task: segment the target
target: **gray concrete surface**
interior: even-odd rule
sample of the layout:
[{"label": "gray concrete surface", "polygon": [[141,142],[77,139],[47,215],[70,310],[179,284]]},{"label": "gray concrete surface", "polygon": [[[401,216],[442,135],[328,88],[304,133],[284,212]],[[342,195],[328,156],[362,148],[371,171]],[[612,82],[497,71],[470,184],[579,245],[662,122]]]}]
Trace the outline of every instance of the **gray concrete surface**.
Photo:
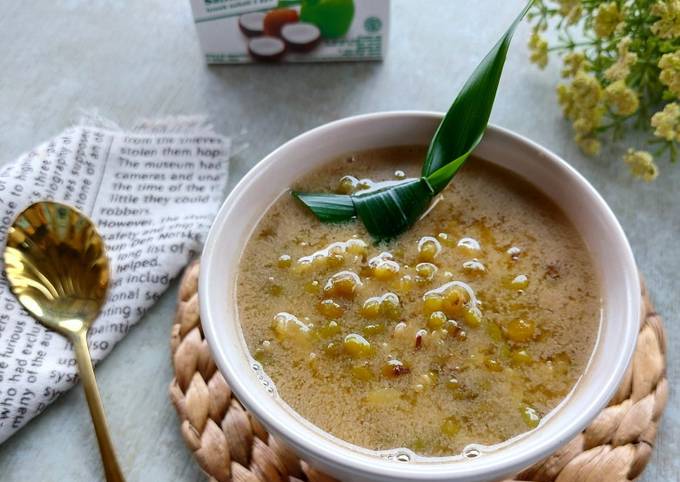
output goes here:
[{"label": "gray concrete surface", "polygon": [[[57,133],[92,108],[124,125],[140,117],[198,113],[209,114],[218,130],[234,139],[235,153],[231,163],[230,187],[258,160],[284,141],[319,124],[353,114],[392,109],[446,110],[467,75],[516,13],[522,1],[394,1],[390,52],[384,63],[317,65],[208,67],[203,64],[187,0],[168,1],[42,0],[15,2],[3,0],[0,17],[0,159],[4,162]],[[527,136],[557,152],[583,173],[609,202],[627,232],[659,312],[664,315],[668,332],[672,394],[653,458],[642,480],[649,482],[677,480],[680,469],[680,405],[678,401],[680,325],[680,247],[680,167],[662,163],[660,180],[646,186],[631,179],[619,159],[621,149],[606,150],[599,159],[585,159],[572,143],[570,131],[555,102],[554,87],[560,75],[555,62],[541,73],[527,62],[527,25],[517,31],[492,117],[493,122]],[[175,302],[176,284],[96,371],[122,466],[130,481],[197,481],[203,478],[180,437],[176,416],[166,394],[171,375],[169,336]],[[78,386],[0,447],[0,479],[4,481],[90,481],[101,479],[99,458],[82,391]]]}]

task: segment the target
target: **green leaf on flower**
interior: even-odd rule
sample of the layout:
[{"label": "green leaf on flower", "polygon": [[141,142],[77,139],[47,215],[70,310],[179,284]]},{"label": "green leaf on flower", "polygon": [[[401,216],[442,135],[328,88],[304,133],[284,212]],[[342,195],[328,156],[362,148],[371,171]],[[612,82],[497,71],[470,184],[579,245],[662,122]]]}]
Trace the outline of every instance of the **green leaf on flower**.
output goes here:
[{"label": "green leaf on flower", "polygon": [[533,2],[529,2],[500,39],[477,67],[466,82],[439,126],[431,142],[423,165],[421,178],[385,183],[374,188],[349,195],[293,192],[293,194],[323,222],[342,222],[357,217],[375,239],[380,240],[391,238],[405,231],[426,212],[434,196],[446,187],[481,140],[488,123],[509,45],[516,26],[526,13]]}]

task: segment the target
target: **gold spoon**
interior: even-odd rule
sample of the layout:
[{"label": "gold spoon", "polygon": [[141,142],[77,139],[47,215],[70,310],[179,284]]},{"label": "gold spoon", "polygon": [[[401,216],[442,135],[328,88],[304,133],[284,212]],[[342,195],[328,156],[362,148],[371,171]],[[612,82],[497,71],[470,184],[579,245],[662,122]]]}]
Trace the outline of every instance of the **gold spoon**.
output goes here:
[{"label": "gold spoon", "polygon": [[57,202],[44,201],[33,204],[19,214],[9,231],[4,256],[6,274],[12,291],[29,313],[45,326],[67,337],[73,344],[82,384],[87,400],[108,482],[125,482],[118,464],[109,434],[86,339],[87,332],[105,301],[109,279],[108,262],[103,241],[91,220],[75,209]]}]

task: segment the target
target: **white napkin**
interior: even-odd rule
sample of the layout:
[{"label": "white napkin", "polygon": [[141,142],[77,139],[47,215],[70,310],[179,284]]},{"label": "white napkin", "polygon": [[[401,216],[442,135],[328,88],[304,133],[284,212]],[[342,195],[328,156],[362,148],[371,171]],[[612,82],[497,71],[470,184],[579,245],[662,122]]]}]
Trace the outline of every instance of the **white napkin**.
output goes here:
[{"label": "white napkin", "polygon": [[[193,116],[143,122],[126,132],[103,121],[90,121],[70,129],[0,169],[0,249],[4,249],[8,229],[18,213],[31,203],[40,200],[55,200],[74,206],[89,215],[98,226],[108,249],[111,276],[107,303],[89,333],[89,344],[93,361],[102,360],[166,289],[169,283],[200,249],[201,239],[205,235],[222,199],[227,177],[229,140],[216,134],[202,119]],[[0,444],[9,437],[77,381],[77,369],[71,346],[65,338],[44,328],[25,313],[9,290],[3,270],[0,284]]]}]

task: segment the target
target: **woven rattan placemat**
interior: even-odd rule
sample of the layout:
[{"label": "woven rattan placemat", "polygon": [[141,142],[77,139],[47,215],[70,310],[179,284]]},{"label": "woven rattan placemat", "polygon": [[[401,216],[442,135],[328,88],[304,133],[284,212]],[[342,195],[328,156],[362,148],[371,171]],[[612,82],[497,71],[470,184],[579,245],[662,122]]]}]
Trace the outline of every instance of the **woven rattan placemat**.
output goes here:
[{"label": "woven rattan placemat", "polygon": [[[197,290],[199,265],[196,261],[186,271],[181,283],[176,317],[172,328],[171,345],[175,376],[170,385],[170,396],[179,415],[182,435],[201,468],[211,480],[261,482],[296,481],[322,482],[335,480],[310,467],[265,430],[256,419],[240,405],[214,363],[200,325]],[[666,377],[665,334],[661,319],[652,307],[646,289],[642,286],[643,312],[641,329],[634,358],[616,395],[590,426],[550,457],[517,475],[517,481],[601,482],[634,480],[638,477],[650,459],[660,418],[668,398],[668,381]]]}]

